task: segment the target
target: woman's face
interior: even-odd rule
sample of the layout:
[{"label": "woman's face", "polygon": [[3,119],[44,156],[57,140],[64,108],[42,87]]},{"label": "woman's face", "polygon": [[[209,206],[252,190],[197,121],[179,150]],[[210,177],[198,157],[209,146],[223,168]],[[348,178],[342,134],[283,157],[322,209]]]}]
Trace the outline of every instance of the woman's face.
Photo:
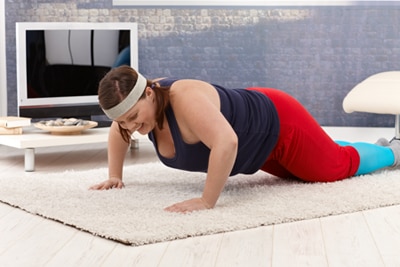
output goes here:
[{"label": "woman's face", "polygon": [[121,116],[116,119],[116,120],[122,128],[127,130],[132,133],[136,131],[143,135],[145,135],[152,131],[156,125],[155,112],[156,110],[154,98],[154,93],[151,88],[147,87],[145,90],[145,98],[141,98],[130,110]]}]

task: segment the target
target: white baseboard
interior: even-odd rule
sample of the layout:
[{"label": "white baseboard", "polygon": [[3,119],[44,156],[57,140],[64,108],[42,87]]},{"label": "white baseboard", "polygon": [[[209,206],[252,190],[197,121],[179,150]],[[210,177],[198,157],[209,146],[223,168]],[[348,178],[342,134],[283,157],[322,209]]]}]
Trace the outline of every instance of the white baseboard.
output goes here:
[{"label": "white baseboard", "polygon": [[394,126],[392,127],[342,127],[328,126],[324,126],[323,129],[335,140],[339,140],[353,142],[366,142],[373,143],[377,141],[381,136],[389,140],[395,136],[395,130]]},{"label": "white baseboard", "polygon": [[5,1],[0,1],[0,58],[4,60],[0,60],[0,116],[6,116],[7,114],[7,83],[6,60],[6,47],[5,36],[6,38],[5,31]]}]

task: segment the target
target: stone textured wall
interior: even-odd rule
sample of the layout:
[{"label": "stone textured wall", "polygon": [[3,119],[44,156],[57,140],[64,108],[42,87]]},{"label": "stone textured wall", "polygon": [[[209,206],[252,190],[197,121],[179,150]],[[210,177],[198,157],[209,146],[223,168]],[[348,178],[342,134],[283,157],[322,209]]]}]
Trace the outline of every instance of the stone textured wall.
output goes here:
[{"label": "stone textured wall", "polygon": [[113,7],[112,0],[31,0],[7,0],[6,5],[6,13],[8,100],[8,114],[16,114],[17,108],[15,53],[15,21],[39,21],[43,22],[62,21],[97,22],[137,22],[139,31],[139,68],[142,73],[150,78],[165,76],[180,78],[197,78],[234,88],[254,86],[261,86],[279,88],[292,94],[311,112],[322,125],[355,126],[392,126],[395,122],[393,116],[364,114],[360,113],[348,114],[343,112],[342,101],[347,92],[364,79],[373,74],[384,71],[400,69],[400,9],[398,5],[384,6],[292,7],[256,7],[241,8],[217,7],[175,8],[171,7],[155,8]]}]

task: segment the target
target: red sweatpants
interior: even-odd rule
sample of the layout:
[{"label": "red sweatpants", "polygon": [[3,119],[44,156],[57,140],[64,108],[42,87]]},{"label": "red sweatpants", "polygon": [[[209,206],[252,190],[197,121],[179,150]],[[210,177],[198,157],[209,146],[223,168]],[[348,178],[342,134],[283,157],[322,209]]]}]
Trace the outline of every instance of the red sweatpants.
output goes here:
[{"label": "red sweatpants", "polygon": [[280,135],[277,144],[261,169],[262,170],[282,178],[291,177],[295,177],[305,181],[318,182],[331,182],[347,178],[354,175],[357,171],[360,163],[360,158],[356,149],[350,146],[340,146],[333,141],[325,132],[307,110],[295,99],[283,91],[269,88],[247,88],[250,90],[256,90],[268,96],[274,104],[277,110],[280,122]]}]

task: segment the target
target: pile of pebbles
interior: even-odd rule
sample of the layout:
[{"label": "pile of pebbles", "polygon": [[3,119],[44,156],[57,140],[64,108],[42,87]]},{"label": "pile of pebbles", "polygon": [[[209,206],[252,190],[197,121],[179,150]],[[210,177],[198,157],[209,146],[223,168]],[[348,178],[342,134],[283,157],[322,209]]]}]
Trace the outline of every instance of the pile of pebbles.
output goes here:
[{"label": "pile of pebbles", "polygon": [[89,124],[89,121],[80,119],[72,118],[61,118],[53,120],[40,121],[37,123],[47,126],[83,126]]}]

